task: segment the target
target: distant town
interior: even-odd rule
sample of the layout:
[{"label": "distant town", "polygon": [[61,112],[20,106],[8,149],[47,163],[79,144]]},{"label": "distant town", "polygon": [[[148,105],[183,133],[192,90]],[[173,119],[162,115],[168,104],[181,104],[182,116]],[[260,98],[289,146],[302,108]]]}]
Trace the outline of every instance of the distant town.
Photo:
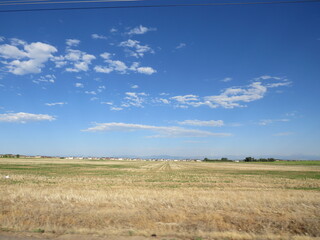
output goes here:
[{"label": "distant town", "polygon": [[146,158],[132,157],[95,157],[85,156],[87,157],[79,156],[54,156],[32,155],[9,154],[8,154],[0,154],[0,158],[13,158],[36,159],[46,159],[50,158],[55,159],[81,160],[88,160],[105,161],[109,160],[120,161],[173,161],[196,162],[263,162],[286,161],[302,161],[300,160],[289,160],[270,158],[259,158],[247,157],[243,159],[229,159],[224,157],[219,159],[212,159],[206,158],[202,159],[188,158],[150,158],[144,157]]}]

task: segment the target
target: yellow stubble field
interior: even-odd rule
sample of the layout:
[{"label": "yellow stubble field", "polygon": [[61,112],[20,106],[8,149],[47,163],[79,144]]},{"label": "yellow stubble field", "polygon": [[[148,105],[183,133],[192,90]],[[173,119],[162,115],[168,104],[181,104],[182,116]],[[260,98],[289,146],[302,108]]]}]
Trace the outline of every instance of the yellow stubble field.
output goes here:
[{"label": "yellow stubble field", "polygon": [[94,236],[104,239],[158,239],[167,240],[190,239],[194,240],[213,239],[320,239],[320,164],[316,162],[308,162],[288,164],[284,162],[266,163],[220,163],[186,162],[110,161],[100,161],[53,159],[0,159],[0,236],[13,234],[21,236],[29,235],[38,238],[56,238],[60,236],[84,236],[84,239],[90,239]]}]

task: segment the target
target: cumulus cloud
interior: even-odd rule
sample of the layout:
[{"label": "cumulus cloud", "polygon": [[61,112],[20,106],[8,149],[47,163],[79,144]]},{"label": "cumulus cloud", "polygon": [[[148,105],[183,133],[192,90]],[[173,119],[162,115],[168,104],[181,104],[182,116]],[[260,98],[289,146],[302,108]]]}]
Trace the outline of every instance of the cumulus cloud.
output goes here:
[{"label": "cumulus cloud", "polygon": [[150,31],[154,31],[158,30],[155,28],[151,28],[145,27],[141,25],[138,26],[130,30],[127,34],[132,35],[141,35],[146,33]]},{"label": "cumulus cloud", "polygon": [[132,89],[136,89],[140,87],[137,85],[132,85],[131,87]]},{"label": "cumulus cloud", "polygon": [[51,106],[49,107],[59,105],[61,106],[67,104],[66,102],[55,102],[53,103],[48,103],[44,104],[47,106]]},{"label": "cumulus cloud", "polygon": [[[5,65],[8,71],[16,75],[23,75],[33,73],[40,73],[46,62],[51,58],[53,53],[57,52],[57,49],[53,46],[45,43],[39,42],[35,42],[28,44],[22,40],[18,43],[12,44],[11,45],[7,44],[0,45],[0,57],[6,60],[1,62]],[[15,42],[16,42],[20,39],[16,39]]]},{"label": "cumulus cloud", "polygon": [[66,39],[66,45],[69,47],[74,47],[79,45],[80,44],[80,40],[76,39]]},{"label": "cumulus cloud", "polygon": [[129,54],[129,55],[137,58],[142,57],[143,57],[145,53],[154,53],[154,50],[147,45],[140,45],[140,41],[129,39],[129,40],[121,42],[119,45],[119,46],[124,47]]},{"label": "cumulus cloud", "polygon": [[188,129],[180,127],[174,126],[157,126],[137,124],[131,124],[125,123],[114,122],[110,123],[97,123],[92,127],[81,131],[93,132],[116,131],[132,131],[145,130],[157,133],[156,134],[148,137],[157,138],[164,137],[168,138],[177,137],[202,137],[225,136],[231,136],[231,133],[216,133],[208,131],[204,131],[195,129]]},{"label": "cumulus cloud", "polygon": [[103,40],[108,39],[107,37],[102,35],[97,34],[93,34],[91,35],[92,39],[105,39]]},{"label": "cumulus cloud", "polygon": [[136,70],[139,74],[140,73],[148,75],[151,75],[157,72],[156,70],[151,67],[140,67],[136,68]]},{"label": "cumulus cloud", "polygon": [[215,127],[220,127],[224,125],[224,122],[221,120],[211,120],[207,121],[195,120],[187,120],[183,121],[177,123],[181,125],[200,126],[204,126]]},{"label": "cumulus cloud", "polygon": [[67,72],[76,72],[87,71],[89,70],[89,66],[94,59],[96,59],[95,55],[88,54],[85,52],[68,48],[65,55],[57,56],[51,58],[51,59],[55,64],[57,68],[60,68],[66,65],[70,65],[66,69]]},{"label": "cumulus cloud", "polygon": [[108,53],[105,53],[101,54],[101,57],[105,59],[104,61],[106,64],[106,66],[97,65],[94,68],[95,71],[101,73],[105,73],[107,74],[112,72],[116,72],[121,74],[125,74],[129,72],[129,71],[148,75],[151,75],[157,72],[156,70],[151,67],[140,67],[138,62],[135,62],[129,67],[123,62],[119,60],[114,60],[110,59],[110,54]]},{"label": "cumulus cloud", "polygon": [[0,122],[7,122],[24,123],[36,121],[52,121],[56,119],[55,117],[45,114],[36,114],[20,112],[18,113],[12,113],[0,114]]}]

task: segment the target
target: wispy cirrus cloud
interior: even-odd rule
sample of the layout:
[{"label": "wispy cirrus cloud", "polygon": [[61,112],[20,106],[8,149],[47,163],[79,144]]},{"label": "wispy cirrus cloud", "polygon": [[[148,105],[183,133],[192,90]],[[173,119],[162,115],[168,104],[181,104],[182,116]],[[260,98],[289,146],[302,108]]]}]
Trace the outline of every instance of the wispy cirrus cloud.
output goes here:
[{"label": "wispy cirrus cloud", "polygon": [[188,45],[185,43],[181,43],[175,47],[175,49],[179,49],[184,48]]},{"label": "wispy cirrus cloud", "polygon": [[233,80],[231,77],[226,77],[220,80],[223,82],[229,82]]},{"label": "wispy cirrus cloud", "polygon": [[67,104],[67,102],[56,102],[52,103],[47,103],[44,105],[48,106],[52,107],[50,106],[55,106],[60,105],[61,106]]},{"label": "wispy cirrus cloud", "polygon": [[[196,107],[203,106],[207,106],[211,108],[217,108],[219,107],[232,109],[238,107],[247,107],[246,102],[247,103],[259,100],[263,98],[269,89],[274,88],[286,86],[290,85],[292,83],[290,81],[284,78],[278,77],[273,77],[265,75],[260,77],[255,78],[253,82],[246,86],[234,87],[227,88],[223,90],[220,94],[216,95],[200,97],[196,95],[192,94],[171,97],[171,99],[175,101],[175,107],[186,108],[190,106]],[[268,80],[267,82],[264,80]]]},{"label": "wispy cirrus cloud", "polygon": [[268,119],[260,120],[258,124],[262,126],[264,126],[272,124],[278,122],[288,122],[291,120],[286,118],[284,119]]},{"label": "wispy cirrus cloud", "polygon": [[56,78],[55,75],[51,74],[47,74],[47,75],[39,77],[39,78],[32,81],[32,82],[37,84],[44,83],[55,83]]},{"label": "wispy cirrus cloud", "polygon": [[94,91],[85,91],[85,94],[92,95],[96,95],[98,94]]},{"label": "wispy cirrus cloud", "polygon": [[134,92],[126,92],[125,94],[124,103],[120,106],[123,107],[132,107],[130,106],[137,107],[144,107],[143,104],[145,102],[145,98],[147,95],[146,93],[142,92],[138,93]]},{"label": "wispy cirrus cloud", "polygon": [[281,136],[279,137],[284,136],[289,136],[294,134],[294,132],[280,132],[272,135],[275,136]]},{"label": "wispy cirrus cloud", "polygon": [[56,118],[52,116],[45,114],[36,114],[21,112],[17,112],[19,113],[12,113],[0,114],[0,122],[5,122],[20,123],[24,123],[38,121],[51,121],[56,120]]},{"label": "wispy cirrus cloud", "polygon": [[91,35],[92,39],[101,39],[105,40],[109,38],[103,35],[95,34],[93,34]]},{"label": "wispy cirrus cloud", "polygon": [[231,133],[217,133],[208,131],[204,131],[195,129],[190,129],[174,126],[158,126],[138,124],[132,124],[116,122],[109,123],[95,123],[95,126],[89,128],[81,131],[91,132],[95,132],[118,131],[126,131],[130,132],[132,131],[145,130],[157,133],[153,135],[147,137],[154,138],[176,138],[183,137],[181,138],[190,137],[220,137],[231,136]]},{"label": "wispy cirrus cloud", "polygon": [[183,120],[185,121],[176,122],[180,125],[184,125],[197,126],[202,126],[215,127],[219,127],[224,126],[224,124],[223,120],[211,120],[207,121],[197,120]]}]

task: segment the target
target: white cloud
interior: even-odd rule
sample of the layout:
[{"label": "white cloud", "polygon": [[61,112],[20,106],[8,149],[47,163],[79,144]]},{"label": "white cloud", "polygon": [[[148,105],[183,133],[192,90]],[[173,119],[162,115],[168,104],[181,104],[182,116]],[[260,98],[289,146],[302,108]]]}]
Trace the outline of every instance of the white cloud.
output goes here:
[{"label": "white cloud", "polygon": [[186,47],[187,46],[186,43],[180,43],[177,47],[176,45],[176,49],[180,49]]},{"label": "white cloud", "polygon": [[135,62],[129,67],[123,62],[119,60],[115,60],[107,59],[104,62],[108,65],[106,66],[101,66],[99,65],[94,67],[94,69],[96,72],[105,73],[110,73],[114,71],[119,73],[121,74],[125,74],[129,71],[131,71],[148,75],[150,75],[157,72],[156,71],[156,70],[150,67],[139,67],[139,63]]},{"label": "white cloud", "polygon": [[5,37],[1,36],[0,37],[0,42],[3,42],[5,39]]},{"label": "white cloud", "polygon": [[80,40],[76,39],[66,39],[66,45],[70,47],[78,46],[80,44]]},{"label": "white cloud", "polygon": [[162,98],[154,98],[153,101],[155,103],[170,104],[170,101],[168,99]]},{"label": "white cloud", "polygon": [[264,126],[272,124],[276,122],[288,122],[291,120],[289,119],[266,119],[262,120],[259,120],[261,121],[257,124]]},{"label": "white cloud", "polygon": [[51,58],[51,62],[52,60],[55,64],[56,68],[61,68],[67,64],[69,62],[67,61],[66,60],[64,56],[52,56]]},{"label": "white cloud", "polygon": [[151,67],[140,67],[136,68],[136,70],[139,74],[140,73],[148,75],[151,75],[157,72],[156,70]]},{"label": "white cloud", "polygon": [[105,91],[106,87],[102,85],[103,86],[98,86],[97,92],[98,91],[100,94],[104,89]]},{"label": "white cloud", "polygon": [[75,83],[75,87],[80,88],[84,88],[84,84],[80,83]]},{"label": "white cloud", "polygon": [[103,73],[112,73],[110,72],[114,71],[114,69],[110,67],[99,66],[95,66],[94,69],[96,72]]},{"label": "white cloud", "polygon": [[232,78],[231,77],[227,77],[221,80],[223,82],[228,82],[232,81]]},{"label": "white cloud", "polygon": [[[250,84],[246,86],[238,87],[231,87],[224,90],[218,95],[209,96],[201,97],[192,94],[181,96],[175,96],[170,98],[177,103],[176,107],[184,108],[188,108],[188,106],[198,107],[204,105],[214,108],[220,107],[225,108],[245,107],[247,106],[243,103],[247,103],[261,99],[265,96],[266,92],[271,88],[275,88],[289,85],[292,83],[286,79],[278,77],[273,77],[265,75],[254,79],[256,80]],[[265,83],[266,79],[268,81]]]},{"label": "white cloud", "polygon": [[132,85],[131,87],[132,89],[136,89],[140,87],[137,85]]},{"label": "white cloud", "polygon": [[115,111],[120,111],[124,109],[120,107],[119,107],[111,107],[110,110]]},{"label": "white cloud", "polygon": [[[130,56],[137,57],[135,58],[143,57],[145,53],[154,53],[154,50],[147,45],[140,45],[140,41],[129,39],[129,40],[121,42],[118,46],[125,47],[127,51],[130,55]],[[134,50],[131,50],[132,49]]]},{"label": "white cloud", "polygon": [[216,127],[220,127],[224,125],[224,122],[221,120],[211,120],[207,121],[195,120],[184,120],[186,121],[178,122],[178,124],[182,125],[199,126],[203,126]]},{"label": "white cloud", "polygon": [[66,102],[55,102],[53,103],[48,103],[44,104],[47,106],[51,106],[49,107],[59,105],[61,106],[67,104]]},{"label": "white cloud", "polygon": [[292,132],[279,132],[281,133],[277,133],[272,136],[287,136],[295,134]]},{"label": "white cloud", "polygon": [[281,77],[277,77],[268,75],[263,75],[254,79],[258,81],[263,80],[267,80],[272,79],[279,80],[283,79]]},{"label": "white cloud", "polygon": [[28,43],[23,40],[16,38],[10,38],[10,44],[16,46],[22,45],[23,46],[27,44]]},{"label": "white cloud", "polygon": [[114,33],[118,31],[116,28],[111,28],[110,31],[112,33]]},{"label": "white cloud", "polygon": [[113,105],[113,102],[101,102],[101,104],[112,105]]},{"label": "white cloud", "polygon": [[16,75],[23,75],[31,73],[40,73],[45,64],[48,60],[48,59],[52,57],[52,53],[58,52],[55,47],[45,43],[39,42],[35,42],[28,44],[21,40],[20,44],[23,49],[19,49],[17,46],[13,45],[3,44],[5,45],[0,45],[0,57],[6,59],[6,61],[1,62],[5,64],[8,71]]},{"label": "white cloud", "polygon": [[32,81],[32,82],[37,84],[44,83],[55,83],[55,79],[56,79],[55,75],[51,74],[46,74],[48,75],[42,76],[41,77],[37,79]]},{"label": "white cloud", "polygon": [[91,99],[90,97],[90,101],[95,101],[99,99],[96,97],[92,97]]},{"label": "white cloud", "polygon": [[85,94],[94,95],[98,94],[94,91],[85,91]]},{"label": "white cloud", "polygon": [[104,59],[110,59],[110,58],[112,54],[108,53],[109,52],[105,52],[99,55]]},{"label": "white cloud", "polygon": [[[64,56],[60,56],[60,58],[66,61],[67,61],[67,63],[72,65],[72,67],[70,67],[66,68],[66,71],[71,72],[89,71],[89,66],[93,60],[97,58],[95,56],[79,50],[67,49],[67,54]],[[58,66],[59,64],[62,61],[58,61]],[[57,64],[56,62],[56,66],[58,67]]]},{"label": "white cloud", "polygon": [[212,108],[220,107],[227,108],[242,107],[246,107],[240,103],[245,103],[255,101],[260,99],[264,97],[264,96],[267,91],[267,87],[263,86],[260,82],[255,82],[244,88],[236,88],[234,87],[228,88],[219,95],[215,96],[210,96],[204,97],[204,104],[205,104]]},{"label": "white cloud", "polygon": [[131,92],[126,92],[126,97],[124,98],[125,102],[120,106],[124,107],[128,107],[132,106],[137,107],[143,107],[143,105],[142,105],[145,101],[145,96],[147,96],[147,94],[143,92],[139,93]]},{"label": "white cloud", "polygon": [[141,25],[138,26],[132,29],[127,33],[130,35],[139,35],[144,34],[150,31],[154,31],[158,30],[155,28],[151,28],[145,27]]},{"label": "white cloud", "polygon": [[25,123],[35,121],[51,121],[55,120],[55,117],[49,115],[43,114],[36,114],[20,112],[18,113],[14,113],[0,114],[0,122],[8,122]]},{"label": "white cloud", "polygon": [[22,50],[21,50],[15,46],[6,44],[2,44],[4,45],[0,45],[0,56],[3,58],[7,59],[14,58],[19,59],[27,57],[27,53]]},{"label": "white cloud", "polygon": [[216,133],[212,132],[193,129],[188,129],[180,127],[172,126],[167,127],[147,125],[137,124],[131,124],[123,123],[114,122],[110,123],[95,123],[95,126],[82,131],[92,132],[113,131],[127,131],[132,132],[130,131],[146,130],[151,131],[156,133],[158,135],[148,136],[154,138],[164,137],[168,138],[177,137],[201,137],[224,136],[231,136],[231,133]]},{"label": "white cloud", "polygon": [[97,34],[93,34],[90,36],[94,39],[105,39],[103,40],[108,39],[107,37],[102,35]]},{"label": "white cloud", "polygon": [[188,105],[192,106],[197,107],[203,104],[200,101],[198,96],[197,95],[189,94],[187,95],[180,96],[176,96],[169,98],[179,103],[175,106],[177,107],[184,108],[188,108]]}]

